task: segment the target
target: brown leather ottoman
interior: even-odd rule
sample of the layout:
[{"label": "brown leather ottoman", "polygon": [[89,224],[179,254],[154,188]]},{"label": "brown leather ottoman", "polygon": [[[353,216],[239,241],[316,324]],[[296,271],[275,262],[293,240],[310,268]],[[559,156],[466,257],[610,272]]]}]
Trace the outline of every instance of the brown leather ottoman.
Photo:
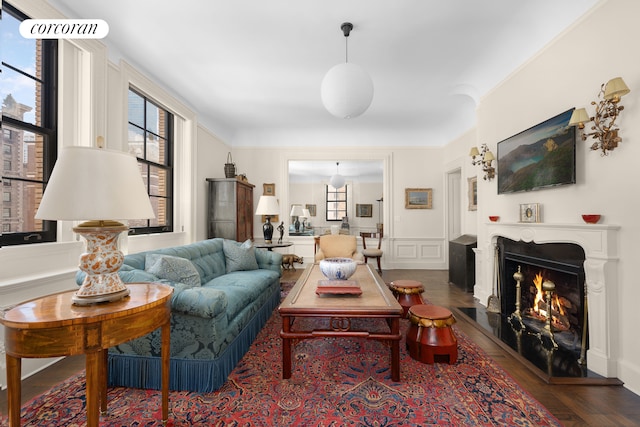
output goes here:
[{"label": "brown leather ottoman", "polygon": [[424,291],[424,287],[421,282],[414,280],[395,280],[390,283],[389,287],[404,310],[405,318],[407,315],[409,307],[418,304],[425,304],[420,294]]},{"label": "brown leather ottoman", "polygon": [[424,363],[432,364],[435,363],[435,356],[448,356],[448,364],[454,364],[457,360],[457,340],[451,327],[456,321],[451,311],[443,307],[432,305],[418,304],[409,308],[408,316],[411,323],[407,333],[406,342],[410,356],[414,359]]}]

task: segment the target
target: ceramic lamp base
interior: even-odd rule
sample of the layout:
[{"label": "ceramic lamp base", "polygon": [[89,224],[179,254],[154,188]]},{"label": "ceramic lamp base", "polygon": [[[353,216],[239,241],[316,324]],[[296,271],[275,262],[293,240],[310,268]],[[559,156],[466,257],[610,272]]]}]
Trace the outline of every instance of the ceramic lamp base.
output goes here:
[{"label": "ceramic lamp base", "polygon": [[265,243],[271,244],[272,243],[272,239],[274,228],[270,221],[270,217],[268,216],[267,215],[265,224],[263,224],[263,235]]},{"label": "ceramic lamp base", "polygon": [[124,256],[117,246],[118,234],[128,230],[127,226],[117,222],[96,221],[84,223],[74,229],[74,231],[84,237],[87,243],[87,252],[81,255],[79,268],[87,274],[80,288],[73,297],[74,304],[83,305],[119,300],[128,295],[129,291],[124,284],[117,273],[124,260]]}]

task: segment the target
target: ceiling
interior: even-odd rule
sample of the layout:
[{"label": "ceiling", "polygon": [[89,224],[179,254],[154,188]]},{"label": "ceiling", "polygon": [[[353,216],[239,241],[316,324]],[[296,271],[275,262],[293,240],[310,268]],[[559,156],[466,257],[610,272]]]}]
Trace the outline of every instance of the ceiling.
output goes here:
[{"label": "ceiling", "polygon": [[[472,127],[475,122],[475,109],[481,97],[595,5],[600,0],[394,0],[208,0],[184,0],[177,2],[150,0],[50,0],[51,4],[69,17],[104,19],[110,27],[106,42],[112,62],[122,58],[167,88],[197,113],[199,122],[231,145],[241,144],[243,132],[255,135],[283,132],[333,132],[352,136],[353,145],[367,145],[367,135],[383,132],[403,132],[416,138],[397,138],[391,144],[443,145]],[[362,116],[348,120],[335,118],[324,109],[320,97],[320,86],[325,72],[345,59],[345,39],[339,26],[346,21],[353,22],[354,28],[348,40],[349,61],[361,65],[371,75],[375,89],[373,103]]]}]

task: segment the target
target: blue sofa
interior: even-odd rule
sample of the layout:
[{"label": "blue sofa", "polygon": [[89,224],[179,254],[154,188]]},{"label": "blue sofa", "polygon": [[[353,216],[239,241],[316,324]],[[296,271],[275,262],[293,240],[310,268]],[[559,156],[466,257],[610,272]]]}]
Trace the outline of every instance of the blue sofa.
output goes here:
[{"label": "blue sofa", "polygon": [[[124,282],[156,282],[169,284],[175,288],[172,298],[170,389],[206,392],[215,390],[222,386],[228,375],[245,353],[280,301],[281,254],[251,247],[249,240],[243,244],[229,240],[216,238],[186,245],[127,255],[118,274]],[[161,389],[160,364],[160,331],[156,330],[152,333],[109,349],[109,384],[114,386]],[[80,285],[85,275],[79,271],[76,279]]]}]

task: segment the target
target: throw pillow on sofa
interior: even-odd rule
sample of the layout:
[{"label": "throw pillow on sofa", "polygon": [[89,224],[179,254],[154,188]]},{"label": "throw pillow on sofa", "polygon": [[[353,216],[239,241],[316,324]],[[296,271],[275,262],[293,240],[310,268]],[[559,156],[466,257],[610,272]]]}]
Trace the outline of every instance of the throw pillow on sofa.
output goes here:
[{"label": "throw pillow on sofa", "polygon": [[226,274],[235,271],[255,270],[259,268],[255,255],[255,250],[252,244],[251,240],[247,240],[243,243],[225,239],[223,242],[223,247],[226,263]]},{"label": "throw pillow on sofa", "polygon": [[146,271],[162,279],[182,283],[190,287],[202,286],[200,276],[194,265],[187,259],[179,257],[154,253],[146,254],[145,261],[145,271]]}]

